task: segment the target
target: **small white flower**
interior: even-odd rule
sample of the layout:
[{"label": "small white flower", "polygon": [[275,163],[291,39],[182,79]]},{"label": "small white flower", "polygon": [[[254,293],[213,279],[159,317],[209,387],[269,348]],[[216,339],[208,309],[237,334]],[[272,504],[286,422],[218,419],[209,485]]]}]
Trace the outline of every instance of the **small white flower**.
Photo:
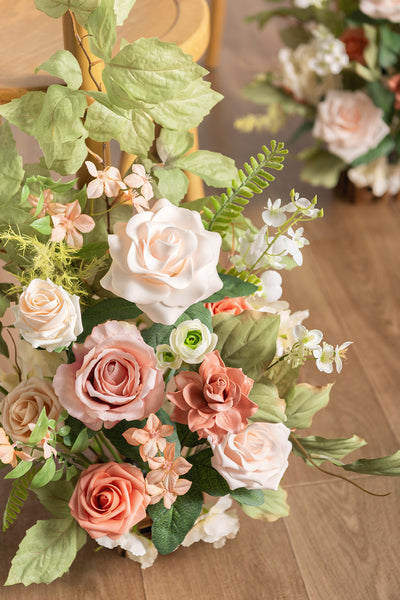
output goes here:
[{"label": "small white flower", "polygon": [[213,351],[216,345],[218,338],[216,334],[210,332],[207,326],[198,319],[184,321],[179,324],[177,328],[172,331],[170,335],[170,345],[174,353],[182,358],[187,364],[197,364],[202,362],[206,354]]},{"label": "small white flower", "polygon": [[282,293],[282,278],[280,274],[275,271],[269,270],[261,274],[260,278],[262,285],[262,290],[261,294],[267,302],[276,302],[281,297]]},{"label": "small white flower", "polygon": [[265,209],[262,214],[263,221],[269,226],[278,227],[282,225],[286,220],[285,211],[284,207],[281,207],[281,199],[278,199],[274,202],[269,198]]},{"label": "small white flower", "polygon": [[306,348],[310,350],[317,349],[322,340],[323,336],[322,332],[319,330],[309,330],[302,325],[299,324],[294,327],[293,332],[294,335],[301,344]]},{"label": "small white flower", "polygon": [[168,344],[161,344],[156,347],[156,357],[158,366],[160,369],[164,369],[168,368],[173,369],[177,369],[181,366],[182,362],[182,358],[177,354],[174,351]]},{"label": "small white flower", "polygon": [[294,5],[299,8],[307,8],[313,6],[320,8],[323,6],[324,0],[294,0]]},{"label": "small white flower", "polygon": [[201,540],[205,542],[212,543],[215,548],[220,548],[225,544],[226,540],[234,538],[238,532],[239,528],[239,520],[234,509],[230,510],[232,503],[232,498],[228,495],[221,497],[213,506],[209,503],[204,505],[201,514],[197,519],[193,527],[187,534],[182,543],[183,546],[188,546]]},{"label": "small white flower", "polygon": [[347,341],[340,345],[341,346],[336,346],[334,359],[336,367],[337,372],[340,373],[342,369],[343,364],[342,361],[345,357],[347,349],[352,343],[351,341]]},{"label": "small white flower", "polygon": [[285,210],[288,212],[296,212],[296,210],[301,210],[305,216],[310,217],[315,217],[319,214],[319,209],[315,207],[315,205],[305,197],[301,197],[297,191],[293,197],[293,202],[285,206]]},{"label": "small white flower", "polygon": [[318,347],[313,350],[313,354],[316,359],[316,365],[319,370],[326,373],[332,373],[333,369],[333,363],[335,359],[335,350],[333,346],[324,341],[322,348]]}]

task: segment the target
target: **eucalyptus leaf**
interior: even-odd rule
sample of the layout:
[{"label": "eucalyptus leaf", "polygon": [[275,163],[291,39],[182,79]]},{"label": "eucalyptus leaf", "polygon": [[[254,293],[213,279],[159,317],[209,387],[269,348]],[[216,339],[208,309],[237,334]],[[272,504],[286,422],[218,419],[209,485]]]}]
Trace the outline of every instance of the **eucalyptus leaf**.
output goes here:
[{"label": "eucalyptus leaf", "polygon": [[82,85],[82,74],[81,69],[77,60],[72,53],[66,50],[59,50],[54,54],[50,58],[35,69],[36,74],[39,70],[43,70],[56,77],[63,79],[69,88],[76,90]]},{"label": "eucalyptus leaf", "polygon": [[0,205],[11,199],[20,188],[24,175],[24,171],[22,165],[22,160],[17,151],[15,142],[10,127],[7,122],[0,125],[0,188],[1,192],[0,199]]},{"label": "eucalyptus leaf", "polygon": [[[352,452],[366,445],[366,441],[354,434],[351,438],[337,439],[328,439],[317,436],[311,436],[303,438],[296,438],[311,457],[314,463],[319,465],[327,460],[337,465],[341,465],[340,459]],[[301,450],[293,443],[293,453],[304,459],[307,463],[311,464]]]},{"label": "eucalyptus leaf", "polygon": [[238,177],[237,169],[233,160],[219,153],[205,150],[198,150],[198,151],[187,154],[176,161],[176,166],[189,171],[201,177],[207,185],[218,187],[226,187],[232,184],[232,181]]},{"label": "eucalyptus leaf", "polygon": [[167,199],[177,206],[187,192],[189,181],[187,177],[181,169],[177,167],[172,168],[158,167],[156,166],[153,170],[154,175],[158,181],[158,188],[162,197]]},{"label": "eucalyptus leaf", "polygon": [[4,585],[11,585],[19,583],[26,585],[33,583],[50,583],[68,571],[78,551],[86,543],[86,533],[71,516],[66,518],[37,521],[35,525],[28,529],[24,538],[20,544],[17,552],[12,561],[12,565],[7,580]]},{"label": "eucalyptus leaf", "polygon": [[0,116],[4,117],[8,121],[29,135],[34,135],[36,125],[36,121],[40,114],[43,106],[46,95],[44,92],[38,91],[31,92],[28,92],[20,98],[16,98],[9,102],[0,106]]},{"label": "eucalyptus leaf", "polygon": [[329,393],[334,384],[329,384],[322,386],[315,386],[305,383],[300,383],[293,388],[288,394],[286,398],[286,411],[287,419],[286,426],[290,428],[306,428],[311,426],[313,416],[320,410],[326,407],[329,401]]},{"label": "eucalyptus leaf", "polygon": [[287,497],[287,492],[279,486],[278,490],[266,489],[268,490],[261,490],[264,498],[263,504],[257,506],[241,505],[242,510],[250,517],[258,520],[272,522],[282,517],[288,516],[290,511],[289,507],[286,501]]}]

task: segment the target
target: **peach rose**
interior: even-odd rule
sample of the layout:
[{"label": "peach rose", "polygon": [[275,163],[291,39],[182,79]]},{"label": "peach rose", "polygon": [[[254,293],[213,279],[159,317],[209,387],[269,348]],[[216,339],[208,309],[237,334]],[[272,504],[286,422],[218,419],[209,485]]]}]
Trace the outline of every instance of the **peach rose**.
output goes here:
[{"label": "peach rose", "polygon": [[210,311],[212,315],[225,312],[230,314],[237,315],[241,313],[247,309],[252,309],[252,306],[247,302],[245,298],[241,297],[232,298],[226,297],[224,299],[216,302],[210,303],[206,303],[205,305]]},{"label": "peach rose", "polygon": [[277,490],[281,479],[288,465],[288,459],[292,446],[288,439],[291,430],[281,423],[252,423],[238,434],[228,434],[219,445],[214,445],[213,441],[209,439],[214,455],[211,461],[212,465],[224,478],[232,490],[242,487],[249,489],[270,489]]},{"label": "peach rose", "polygon": [[164,385],[162,371],[158,369],[154,350],[145,343],[136,326],[127,322],[109,321],[103,324],[96,326],[83,344],[74,344],[73,350],[76,358],[76,363],[60,365],[53,380],[54,388],[62,404],[72,416],[76,417],[88,427],[97,430],[103,426],[110,428],[123,419],[130,420],[143,419],[160,408],[164,399]]},{"label": "peach rose", "polygon": [[2,425],[8,436],[15,441],[28,442],[31,432],[29,424],[36,424],[39,416],[44,407],[48,418],[57,420],[63,410],[50,382],[33,376],[32,378],[22,382],[0,401],[0,418]]},{"label": "peach rose", "polygon": [[349,163],[369,150],[376,147],[379,143],[390,131],[389,126],[382,120],[383,112],[380,108],[376,107],[367,95],[360,91],[355,92],[332,90],[327,93],[325,100],[318,105],[318,110],[313,132],[314,137],[319,138],[327,143],[329,151],[338,156]]},{"label": "peach rose", "polygon": [[222,282],[217,273],[216,266],[218,262],[221,243],[220,234],[205,230],[198,212],[174,206],[167,199],[160,199],[152,209],[135,215],[126,223],[116,223],[113,235],[109,236],[110,253],[113,260],[110,270],[101,281],[101,285],[118,296],[133,302],[154,321],[166,324],[173,324],[186,308],[222,288]]},{"label": "peach rose", "polygon": [[187,424],[190,430],[198,433],[199,438],[211,436],[215,444],[220,443],[227,432],[237,433],[247,425],[248,418],[255,413],[258,407],[248,397],[254,382],[243,373],[242,369],[225,367],[218,351],[207,354],[199,369],[199,373],[182,371],[175,376],[175,381],[178,391],[167,394],[167,398],[176,406],[170,418],[179,423]]},{"label": "peach rose", "polygon": [[35,348],[40,347],[50,351],[69,345],[82,331],[81,317],[78,296],[69,294],[65,289],[49,280],[34,279],[27,286],[20,297],[18,306],[12,307],[16,317],[15,327],[20,331],[23,338]]},{"label": "peach rose", "polygon": [[361,0],[360,6],[360,10],[366,14],[374,18],[383,19],[387,19],[391,21],[396,23],[400,22],[400,5],[399,0]]},{"label": "peach rose", "polygon": [[110,462],[110,463],[90,465],[80,476],[69,503],[72,515],[94,540],[106,535],[114,541],[127,532],[137,523],[146,518],[146,508],[150,499],[145,490],[145,481],[140,469],[130,464]]}]

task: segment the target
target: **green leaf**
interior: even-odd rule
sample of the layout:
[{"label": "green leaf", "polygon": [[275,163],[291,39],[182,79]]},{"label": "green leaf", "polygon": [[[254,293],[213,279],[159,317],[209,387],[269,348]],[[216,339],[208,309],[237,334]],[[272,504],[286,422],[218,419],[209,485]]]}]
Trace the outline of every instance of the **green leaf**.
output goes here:
[{"label": "green leaf", "polygon": [[[8,307],[9,307],[10,303],[6,296],[2,294],[0,294],[0,318],[3,317],[4,314]],[[0,329],[1,331],[1,327]]]},{"label": "green leaf", "polygon": [[290,510],[286,501],[287,497],[287,492],[279,486],[278,490],[262,490],[264,499],[263,504],[256,506],[250,506],[242,505],[241,508],[246,514],[252,518],[264,521],[272,522],[282,517],[288,516]]},{"label": "green leaf", "polygon": [[0,105],[0,115],[6,119],[11,123],[29,135],[33,135],[35,131],[36,121],[40,114],[42,109],[46,94],[40,91],[36,91],[26,93],[20,98],[14,99],[6,104]]},{"label": "green leaf", "polygon": [[[1,354],[7,358],[9,358],[9,353],[8,346],[3,336],[3,331],[4,327],[2,323],[0,323],[0,354]],[[0,297],[2,299],[2,303],[5,299],[4,296],[0,296]],[[4,304],[2,304],[2,309],[4,306]]]},{"label": "green leaf", "polygon": [[82,343],[91,332],[93,328],[97,325],[105,322],[111,318],[117,320],[126,320],[133,319],[139,316],[142,312],[135,304],[124,299],[120,298],[109,298],[101,301],[85,310],[82,315],[83,332],[78,337],[77,342]]},{"label": "green leaf", "polygon": [[105,105],[99,102],[94,102],[88,107],[85,123],[85,127],[90,138],[96,141],[106,142],[115,139],[119,143],[121,150],[133,154],[140,156],[146,156],[151,145],[154,139],[154,124],[148,116],[141,110],[126,110],[113,108]]},{"label": "green leaf", "polygon": [[76,90],[82,85],[82,74],[81,69],[77,60],[72,53],[66,50],[60,50],[53,54],[50,58],[35,69],[36,74],[39,70],[43,70],[56,77],[63,79],[69,88]]},{"label": "green leaf", "polygon": [[277,387],[280,398],[286,398],[287,394],[291,390],[298,380],[300,370],[300,366],[293,368],[286,360],[281,360],[265,373],[269,380],[273,382]]},{"label": "green leaf", "polygon": [[237,368],[242,368],[246,375],[256,380],[274,358],[276,349],[276,342],[280,320],[279,316],[247,310],[238,315],[218,314],[212,318],[214,332],[218,337],[216,349],[220,351],[221,356],[227,366]]},{"label": "green leaf", "polygon": [[218,153],[205,150],[198,150],[198,151],[190,153],[178,159],[175,164],[182,169],[187,170],[201,177],[207,185],[218,187],[224,187],[229,186],[238,175],[237,169],[233,160]]},{"label": "green leaf", "polygon": [[333,384],[329,384],[322,386],[313,386],[306,383],[300,383],[293,388],[288,394],[286,398],[286,411],[287,419],[286,426],[290,428],[306,428],[311,426],[313,416],[317,412],[327,406],[329,399],[329,395]]},{"label": "green leaf", "polygon": [[372,475],[393,476],[400,476],[400,449],[395,454],[383,457],[372,459],[360,459],[352,463],[342,465],[343,470]]},{"label": "green leaf", "polygon": [[110,61],[106,64],[103,73],[103,79],[110,101],[115,105],[130,109],[138,105],[138,101],[153,104],[164,102],[175,97],[178,92],[186,88],[190,82],[197,79],[206,73],[204,69],[194,63],[192,57],[184,54],[182,50],[173,44],[162,42],[155,38],[142,38],[126,46]]},{"label": "green leaf", "polygon": [[100,3],[100,0],[35,0],[35,4],[36,8],[53,18],[60,18],[68,9],[72,10],[78,21],[81,25],[85,25],[87,19],[91,12],[95,10]]},{"label": "green leaf", "polygon": [[80,453],[84,451],[88,448],[90,441],[87,428],[85,426],[79,433],[71,448],[71,453]]},{"label": "green leaf", "polygon": [[187,177],[180,168],[176,167],[172,168],[160,167],[154,167],[153,172],[158,181],[158,188],[162,197],[167,199],[177,206],[187,192],[189,181]]},{"label": "green leaf", "polygon": [[31,485],[32,488],[39,488],[44,486],[51,482],[56,471],[56,467],[53,456],[50,456],[45,462],[43,466],[35,475],[32,480]]},{"label": "green leaf", "polygon": [[163,127],[171,129],[191,129],[198,126],[204,118],[217,103],[223,98],[222,95],[212,90],[209,83],[204,81],[200,77],[191,82],[183,89],[177,90],[173,96],[159,101],[159,103],[154,105],[146,104],[143,107],[151,116],[155,121]]},{"label": "green leaf", "polygon": [[48,88],[41,113],[36,122],[35,135],[44,154],[47,167],[52,169],[63,175],[74,173],[80,168],[87,155],[85,140],[87,136],[87,132],[83,125],[81,120],[87,108],[86,96],[81,92],[57,85],[52,85]]},{"label": "green leaf", "polygon": [[275,85],[272,81],[272,76],[268,74],[263,77],[259,77],[243,89],[244,97],[251,100],[259,105],[272,105],[277,104],[287,114],[298,114],[302,116],[310,116],[310,109],[305,105],[295,101],[291,95]]},{"label": "green leaf", "polygon": [[48,429],[49,425],[49,421],[47,416],[45,406],[41,412],[33,430],[29,438],[29,443],[36,444],[41,441],[44,437]]},{"label": "green leaf", "polygon": [[141,458],[139,452],[139,446],[134,446],[128,443],[123,436],[123,433],[128,429],[134,427],[142,429],[146,423],[146,420],[138,421],[139,420],[131,421],[123,420],[113,427],[109,429],[104,429],[104,434],[121,454],[130,459],[131,462],[137,466],[144,472],[148,472],[148,465]]},{"label": "green leaf", "polygon": [[136,1],[137,0],[114,0],[114,10],[116,17],[116,25],[121,26],[128,16],[130,12]]},{"label": "green leaf", "polygon": [[22,160],[17,151],[15,142],[10,127],[7,123],[3,123],[0,127],[0,188],[1,192],[0,203],[2,204],[11,199],[20,188],[24,176],[24,172],[22,166]]},{"label": "green leaf", "polygon": [[400,51],[400,34],[386,25],[381,25],[379,28],[380,40],[378,54],[378,61],[382,69],[387,69],[398,62]]},{"label": "green leaf", "polygon": [[[328,439],[316,436],[311,436],[303,438],[296,438],[311,457],[314,463],[319,465],[327,460],[339,466],[343,463],[339,461],[346,455],[366,445],[366,441],[354,434],[351,438],[335,439]],[[303,458],[306,463],[312,466],[302,451],[293,443],[293,453]]]},{"label": "green leaf", "polygon": [[27,530],[25,537],[20,544],[17,552],[12,561],[12,565],[5,585],[11,585],[19,583],[26,585],[33,583],[50,583],[68,571],[78,551],[86,543],[86,533],[71,516],[67,518],[39,521],[33,526]]},{"label": "green leaf", "polygon": [[374,148],[370,150],[361,156],[355,159],[351,164],[352,167],[354,167],[362,164],[366,164],[371,162],[382,156],[388,156],[395,147],[395,142],[393,138],[388,135]]},{"label": "green leaf", "polygon": [[182,447],[187,447],[191,448],[205,443],[207,439],[200,438],[196,432],[192,432],[186,425],[179,423],[175,423],[176,430]]},{"label": "green leaf", "polygon": [[390,124],[393,116],[395,97],[393,93],[379,81],[374,81],[367,84],[367,88],[369,96],[376,106],[382,109],[384,114],[384,119],[386,123]]},{"label": "green leaf", "polygon": [[108,248],[108,242],[93,242],[95,243],[86,244],[80,248],[76,255],[78,257],[84,260],[89,260],[94,257],[99,258],[103,256],[107,252]]},{"label": "green leaf", "polygon": [[62,481],[52,482],[48,483],[45,487],[41,487],[34,490],[35,493],[38,497],[41,503],[54,517],[59,518],[69,517],[71,513],[68,503],[74,490],[73,482]]},{"label": "green leaf", "polygon": [[192,528],[202,509],[203,497],[201,491],[192,486],[186,494],[178,497],[170,509],[166,509],[161,501],[157,504],[148,506],[148,512],[153,521],[152,530],[152,540],[158,551],[162,554],[168,554],[177,548],[181,543],[190,529]]},{"label": "green leaf", "polygon": [[188,131],[182,130],[173,130],[162,128],[156,143],[158,155],[165,166],[171,167],[175,165],[175,160],[186,153],[193,147],[194,135]]},{"label": "green leaf", "polygon": [[90,35],[89,40],[89,46],[91,51],[97,56],[106,61],[111,59],[112,49],[116,42],[116,15],[114,11],[114,0],[101,0],[100,4],[90,15],[87,20],[86,26],[87,30]]},{"label": "green leaf", "polygon": [[232,498],[241,504],[252,506],[260,506],[264,503],[264,498],[262,490],[256,489],[237,488],[237,489],[229,491]]},{"label": "green leaf", "polygon": [[4,479],[14,479],[21,478],[31,469],[33,465],[33,461],[22,461],[18,463],[18,465],[4,476]]},{"label": "green leaf", "polygon": [[308,43],[311,39],[312,35],[306,28],[301,26],[299,23],[295,25],[291,25],[279,30],[279,34],[284,44],[288,47],[292,49],[296,49],[299,45]]},{"label": "green leaf", "polygon": [[203,302],[207,303],[212,302],[217,302],[227,297],[234,298],[244,296],[249,296],[253,294],[258,290],[257,286],[251,283],[243,281],[236,277],[226,274],[220,273],[219,276],[223,283],[223,288],[206,299]]},{"label": "green leaf", "polygon": [[211,464],[211,459],[213,455],[212,450],[209,448],[187,459],[193,466],[187,474],[185,474],[185,478],[190,480],[200,490],[212,496],[223,496],[230,493],[229,485],[219,472],[214,469]]},{"label": "green leaf", "polygon": [[285,401],[281,400],[276,386],[265,378],[263,378],[255,383],[249,395],[250,399],[258,405],[258,411],[249,419],[253,422],[265,422],[274,423],[285,422],[287,418],[285,414]]},{"label": "green leaf", "polygon": [[341,172],[346,168],[346,164],[343,160],[324,149],[319,147],[315,147],[299,153],[298,157],[305,163],[300,174],[301,180],[317,186],[323,186],[327,188],[333,188],[337,184]]},{"label": "green leaf", "polygon": [[65,421],[65,426],[69,427],[69,431],[64,437],[63,441],[65,445],[72,447],[82,430],[85,429],[88,436],[91,438],[95,435],[96,431],[91,430],[87,428],[81,421],[69,415]]},{"label": "green leaf", "polygon": [[11,488],[10,494],[5,507],[3,517],[3,532],[7,530],[15,521],[20,513],[23,506],[28,497],[30,483],[35,473],[35,469],[31,469],[30,471],[20,478],[14,481]]},{"label": "green leaf", "polygon": [[50,235],[52,231],[51,220],[50,222],[50,217],[51,216],[47,215],[46,216],[36,220],[31,223],[30,222],[30,226],[40,233],[41,233],[45,235]]}]

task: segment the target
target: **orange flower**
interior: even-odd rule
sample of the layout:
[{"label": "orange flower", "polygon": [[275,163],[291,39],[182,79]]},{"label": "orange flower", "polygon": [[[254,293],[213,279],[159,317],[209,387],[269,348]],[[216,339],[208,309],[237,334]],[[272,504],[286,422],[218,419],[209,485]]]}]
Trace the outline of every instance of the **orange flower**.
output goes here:
[{"label": "orange flower", "polygon": [[34,460],[28,454],[24,452],[19,450],[15,450],[16,443],[11,444],[8,437],[5,432],[3,428],[0,428],[0,461],[4,464],[10,464],[14,468],[17,464],[17,456],[23,460],[28,461]]},{"label": "orange flower", "polygon": [[60,242],[66,238],[66,243],[73,248],[81,248],[83,244],[83,238],[79,231],[83,233],[88,233],[94,228],[95,224],[93,218],[85,214],[81,215],[81,208],[77,199],[75,201],[66,205],[64,213],[57,215],[52,215],[52,219],[54,226],[51,237],[52,242]]},{"label": "orange flower", "polygon": [[145,426],[143,429],[137,428],[130,428],[123,433],[123,436],[129,444],[136,446],[140,446],[139,452],[143,461],[146,461],[150,458],[155,457],[158,451],[162,452],[166,449],[167,442],[165,438],[173,434],[174,428],[172,425],[163,425],[155,414],[151,413],[148,418]]},{"label": "orange flower", "polygon": [[241,314],[245,310],[252,309],[252,306],[247,302],[245,298],[241,297],[232,298],[226,297],[224,299],[216,302],[211,302],[205,303],[205,307],[209,309],[212,315],[223,313],[229,313],[235,315]]}]

